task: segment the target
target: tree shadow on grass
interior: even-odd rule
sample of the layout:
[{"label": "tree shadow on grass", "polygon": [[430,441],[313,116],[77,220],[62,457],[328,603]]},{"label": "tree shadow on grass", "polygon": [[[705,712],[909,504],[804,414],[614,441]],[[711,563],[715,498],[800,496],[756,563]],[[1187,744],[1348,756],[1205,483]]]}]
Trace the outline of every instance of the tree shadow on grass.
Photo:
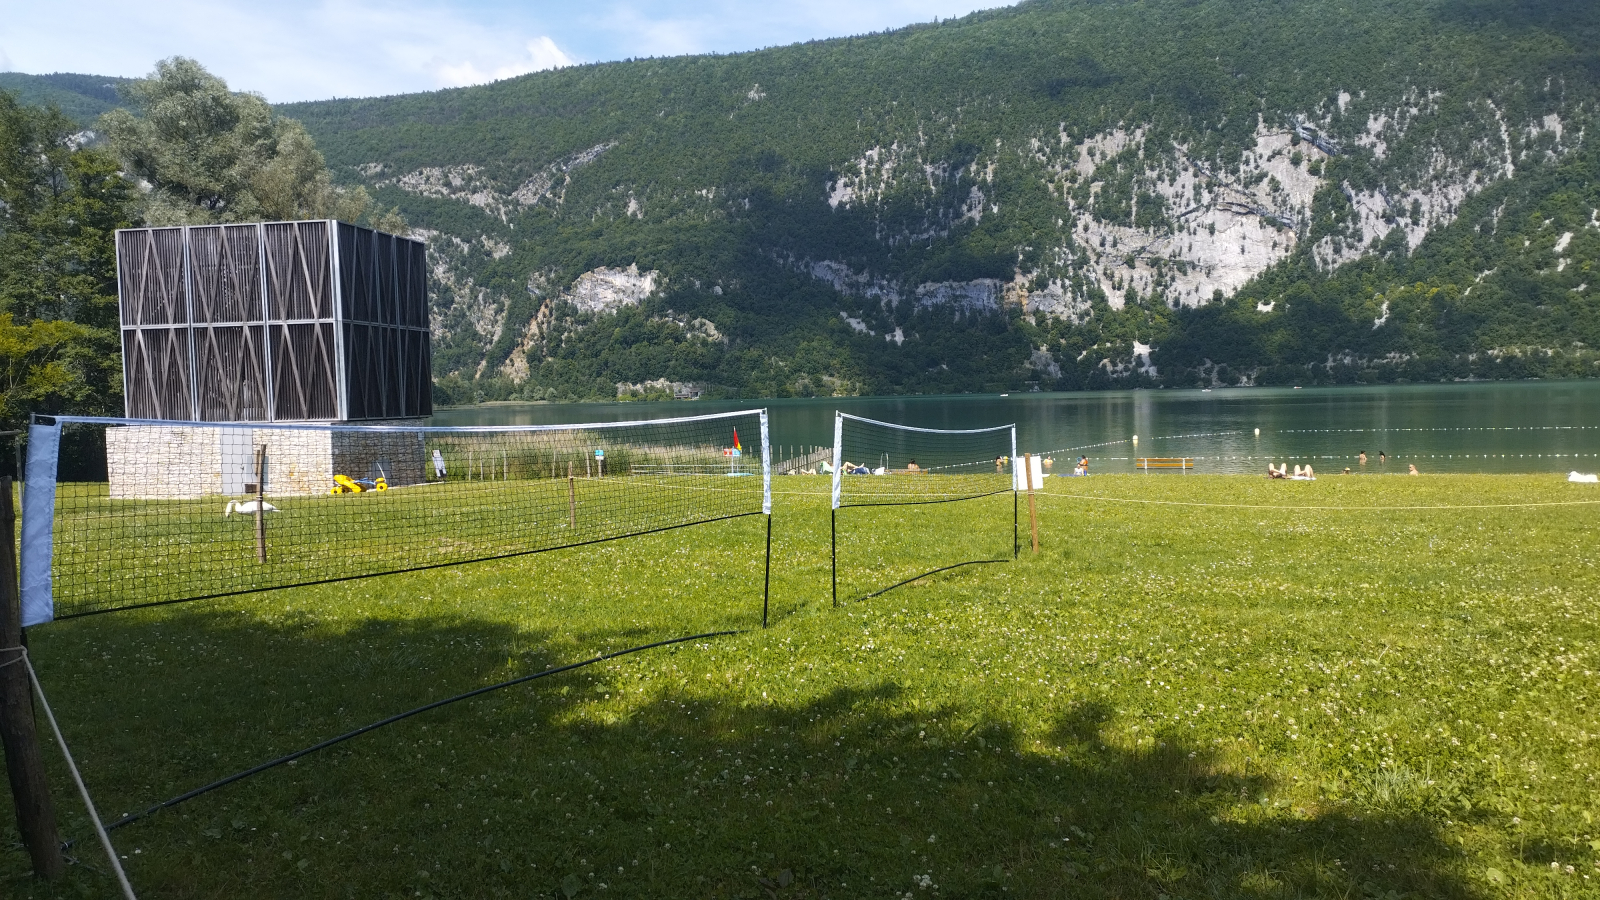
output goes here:
[{"label": "tree shadow on grass", "polygon": [[[1047,741],[1023,737],[999,709],[930,705],[886,672],[863,684],[801,689],[792,676],[754,671],[752,649],[776,631],[659,650],[512,688],[419,716],[228,787],[113,833],[142,897],[378,897],[1125,897],[1470,896],[1439,836],[1423,816],[1371,817],[1278,808],[1268,775],[1234,773],[1207,748],[1163,732],[1130,749],[1106,733],[1120,711],[1091,697],[1063,705]],[[590,654],[552,655],[552,635],[464,617],[325,626],[310,618],[273,621],[196,609],[180,617],[129,618],[74,635],[43,675],[93,792],[112,816],[421,702]],[[106,875],[79,869],[64,889],[39,889],[37,896],[112,895]],[[71,835],[91,839],[64,772],[51,775]],[[103,871],[87,839],[76,853]]]}]

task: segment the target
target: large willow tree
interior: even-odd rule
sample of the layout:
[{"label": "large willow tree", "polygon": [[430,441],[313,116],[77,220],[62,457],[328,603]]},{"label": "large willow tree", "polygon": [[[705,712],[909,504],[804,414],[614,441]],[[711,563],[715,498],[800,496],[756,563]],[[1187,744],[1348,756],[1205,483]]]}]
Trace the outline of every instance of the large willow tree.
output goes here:
[{"label": "large willow tree", "polygon": [[332,183],[323,156],[299,122],[275,114],[265,99],[253,93],[237,93],[191,58],[176,57],[159,62],[151,76],[128,83],[122,91],[132,110],[116,109],[101,118],[101,127],[128,174],[149,185],[142,202],[143,219],[153,225],[330,218],[353,222],[365,221],[383,230],[404,233],[405,225],[396,211],[376,209],[364,188],[343,188]]}]

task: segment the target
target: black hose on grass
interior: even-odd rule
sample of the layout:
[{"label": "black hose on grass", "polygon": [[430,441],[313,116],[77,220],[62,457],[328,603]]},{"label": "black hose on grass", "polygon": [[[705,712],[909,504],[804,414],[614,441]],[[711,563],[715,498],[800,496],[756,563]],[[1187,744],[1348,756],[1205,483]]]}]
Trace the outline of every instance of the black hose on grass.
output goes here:
[{"label": "black hose on grass", "polygon": [[935,574],[946,571],[970,565],[1011,562],[1007,560],[975,560],[958,563],[941,567],[904,580],[884,588],[865,595],[858,599],[862,601],[874,598],[896,588]]},{"label": "black hose on grass", "polygon": [[732,630],[706,633],[670,639],[608,653],[589,659],[483,687],[421,706],[386,718],[261,764],[159,803],[139,813],[126,815],[105,827],[108,832],[147,817],[160,810],[175,806],[214,790],[366,733],[427,711],[486,693],[626,655],[654,648],[704,639],[741,634],[744,630]]}]

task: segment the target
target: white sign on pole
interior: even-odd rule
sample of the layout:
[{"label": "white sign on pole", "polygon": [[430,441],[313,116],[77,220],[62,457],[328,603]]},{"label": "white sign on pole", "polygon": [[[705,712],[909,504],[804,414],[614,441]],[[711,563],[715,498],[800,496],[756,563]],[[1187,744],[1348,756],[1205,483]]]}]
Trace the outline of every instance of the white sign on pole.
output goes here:
[{"label": "white sign on pole", "polygon": [[[1024,465],[1025,461],[1023,457],[1013,457],[1014,489],[1018,491],[1027,491],[1029,486],[1025,477],[1025,472],[1028,467]],[[1043,485],[1043,477],[1042,458],[1036,455],[1026,462],[1031,462],[1031,468],[1034,490],[1041,489]]]}]

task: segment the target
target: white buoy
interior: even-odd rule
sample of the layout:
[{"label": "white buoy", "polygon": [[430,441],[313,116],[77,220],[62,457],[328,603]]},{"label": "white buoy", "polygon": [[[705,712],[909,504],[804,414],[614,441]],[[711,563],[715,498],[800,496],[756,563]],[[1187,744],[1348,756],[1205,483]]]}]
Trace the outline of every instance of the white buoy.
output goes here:
[{"label": "white buoy", "polygon": [[1259,437],[1260,433],[1260,431],[1259,427],[1258,427],[1254,429],[1254,433],[1256,437]]},{"label": "white buoy", "polygon": [[1138,437],[1136,434],[1132,436],[1132,443],[1137,446],[1138,441]]}]

